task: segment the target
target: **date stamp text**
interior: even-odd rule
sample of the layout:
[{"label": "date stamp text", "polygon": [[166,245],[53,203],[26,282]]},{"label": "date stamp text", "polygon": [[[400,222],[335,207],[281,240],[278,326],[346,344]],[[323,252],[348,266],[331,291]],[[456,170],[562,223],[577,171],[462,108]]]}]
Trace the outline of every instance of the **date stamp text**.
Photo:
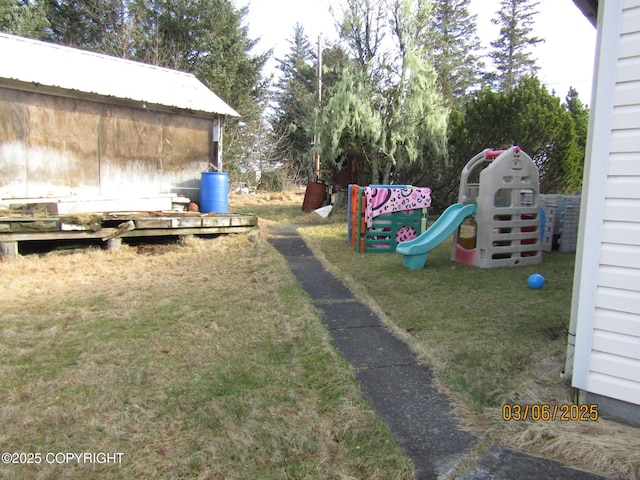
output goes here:
[{"label": "date stamp text", "polygon": [[532,421],[536,422],[541,421],[597,421],[599,417],[598,404],[516,404],[504,404],[502,408],[502,419],[505,421]]}]

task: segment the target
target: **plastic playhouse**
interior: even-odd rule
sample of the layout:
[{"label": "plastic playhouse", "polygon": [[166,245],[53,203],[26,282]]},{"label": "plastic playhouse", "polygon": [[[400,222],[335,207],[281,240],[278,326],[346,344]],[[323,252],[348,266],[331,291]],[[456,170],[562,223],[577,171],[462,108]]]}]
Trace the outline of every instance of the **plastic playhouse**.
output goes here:
[{"label": "plastic playhouse", "polygon": [[539,175],[537,167],[531,158],[520,147],[515,146],[503,151],[485,150],[472,158],[463,169],[461,176],[458,203],[449,206],[433,225],[415,239],[398,245],[396,251],[402,254],[404,266],[411,269],[422,269],[431,250],[446,240],[450,235],[454,235],[451,258],[457,262],[484,268],[538,264],[542,261],[539,194]]},{"label": "plastic playhouse", "polygon": [[428,208],[431,204],[431,189],[426,187],[417,187],[402,185],[375,185],[364,187],[349,184],[348,195],[348,242],[361,253],[381,253],[394,252],[399,244],[416,238],[425,231],[428,217]]}]

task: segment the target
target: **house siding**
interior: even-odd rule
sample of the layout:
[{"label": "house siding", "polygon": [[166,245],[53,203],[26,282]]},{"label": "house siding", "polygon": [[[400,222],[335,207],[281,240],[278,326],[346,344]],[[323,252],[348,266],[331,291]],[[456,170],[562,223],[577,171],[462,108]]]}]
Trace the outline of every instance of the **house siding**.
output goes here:
[{"label": "house siding", "polygon": [[[597,239],[599,254],[578,263],[576,272],[578,299],[573,303],[572,320],[579,324],[576,334],[576,353],[573,365],[573,386],[590,393],[640,406],[640,0],[604,1],[605,16],[604,35],[618,34],[615,76],[608,88],[613,88],[612,101],[609,107],[596,110],[592,122],[601,125],[610,125],[610,132],[599,130],[590,132],[590,140],[593,144],[591,163],[597,165],[585,179],[594,193],[591,200],[596,218],[585,217],[586,226],[582,232],[583,244],[594,246],[593,238]],[[601,70],[607,61],[602,56],[616,54],[603,49],[600,54]],[[604,158],[593,158],[593,151],[609,152]],[[607,174],[604,180],[597,179],[598,169]],[[580,256],[590,255],[590,249],[585,246]],[[600,85],[602,94],[607,85]],[[598,198],[601,189],[603,197]],[[596,217],[601,213],[601,221]]]}]

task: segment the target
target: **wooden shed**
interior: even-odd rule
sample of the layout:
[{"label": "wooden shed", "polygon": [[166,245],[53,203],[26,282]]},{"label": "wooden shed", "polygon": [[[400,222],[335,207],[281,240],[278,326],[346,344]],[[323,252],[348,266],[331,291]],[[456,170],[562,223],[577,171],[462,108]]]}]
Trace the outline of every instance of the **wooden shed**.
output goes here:
[{"label": "wooden shed", "polygon": [[601,414],[640,427],[640,0],[573,0],[597,28],[597,46],[583,189],[570,327],[565,373],[580,392],[583,402],[598,404]]},{"label": "wooden shed", "polygon": [[191,74],[85,51],[0,33],[0,189],[0,203],[9,199],[89,198],[116,199],[133,202],[137,199],[180,194],[197,201],[201,174],[211,164],[222,170],[222,131],[225,118],[239,114]]}]

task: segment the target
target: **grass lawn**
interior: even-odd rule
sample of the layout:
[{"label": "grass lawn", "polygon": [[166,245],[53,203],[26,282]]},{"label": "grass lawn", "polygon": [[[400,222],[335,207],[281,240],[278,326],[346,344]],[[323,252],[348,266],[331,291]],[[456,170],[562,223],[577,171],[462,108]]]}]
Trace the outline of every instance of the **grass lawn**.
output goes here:
[{"label": "grass lawn", "polygon": [[[410,270],[402,267],[402,256],[398,254],[357,253],[345,243],[346,228],[343,224],[302,229],[305,238],[332,265],[339,265],[338,274],[347,281],[361,285],[398,329],[410,333],[409,340],[419,352],[421,359],[440,372],[439,377],[451,390],[464,396],[477,413],[499,406],[507,401],[516,402],[512,395],[521,385],[522,379],[536,373],[542,363],[552,361],[554,367],[561,368],[569,317],[574,255],[558,253],[546,254],[543,264],[528,267],[484,269],[455,263],[450,260],[451,243],[447,242],[433,251],[424,270]],[[546,288],[534,291],[527,286],[527,276],[535,272],[541,273],[547,280]]]},{"label": "grass lawn", "polygon": [[[285,261],[266,241],[262,232],[191,241],[184,245],[129,246],[114,252],[97,250],[29,256],[0,264],[2,312],[0,316],[0,440],[2,451],[41,455],[22,458],[36,463],[25,465],[0,464],[0,479],[131,479],[135,478],[208,479],[362,478],[383,479],[413,478],[413,465],[397,446],[388,430],[362,398],[349,367],[332,347],[317,312],[286,267]],[[65,461],[64,453],[122,453],[120,463],[102,464]]]},{"label": "grass lawn", "polygon": [[[571,403],[573,391],[561,380],[571,295],[573,255],[550,253],[539,266],[487,270],[451,263],[447,244],[433,251],[423,271],[403,269],[401,256],[394,254],[358,254],[346,242],[346,226],[342,215],[326,218],[301,212],[302,194],[284,193],[230,198],[231,210],[258,214],[261,228],[249,234],[193,240],[183,244],[126,246],[114,253],[94,249],[29,256],[0,264],[0,303],[0,444],[5,452],[41,453],[40,464],[20,465],[0,464],[0,479],[162,478],[177,479],[410,479],[415,469],[360,393],[349,366],[333,348],[319,314],[288,269],[285,260],[265,241],[269,224],[295,223],[320,260],[380,315],[392,331],[405,340],[434,372],[442,389],[454,398],[456,412],[465,426],[492,442],[525,449],[598,473],[620,478],[640,478],[639,430],[612,422],[504,422],[501,415],[503,403]],[[46,453],[58,453],[122,453],[120,464],[58,462]],[[527,275],[535,271],[544,274],[549,285],[537,292],[526,287]]]},{"label": "grass lawn", "polygon": [[[416,271],[402,267],[402,256],[394,253],[357,253],[347,242],[346,211],[324,220],[315,214],[299,214],[302,197],[290,199],[291,212],[286,215],[282,206],[272,214],[259,201],[247,208],[276,221],[293,221],[301,224],[301,234],[324,264],[382,317],[389,328],[411,345],[420,360],[433,369],[441,388],[454,399],[456,412],[466,427],[493,442],[547,456],[580,468],[616,478],[640,478],[640,437],[637,429],[602,419],[596,422],[525,422],[503,421],[502,405],[568,404],[576,402],[575,391],[560,376],[564,366],[571,301],[575,254],[569,253],[545,253],[542,265],[485,269],[455,263],[450,260],[451,239],[432,251],[424,269]],[[542,290],[532,290],[526,285],[530,273],[542,273],[547,283]]]}]

